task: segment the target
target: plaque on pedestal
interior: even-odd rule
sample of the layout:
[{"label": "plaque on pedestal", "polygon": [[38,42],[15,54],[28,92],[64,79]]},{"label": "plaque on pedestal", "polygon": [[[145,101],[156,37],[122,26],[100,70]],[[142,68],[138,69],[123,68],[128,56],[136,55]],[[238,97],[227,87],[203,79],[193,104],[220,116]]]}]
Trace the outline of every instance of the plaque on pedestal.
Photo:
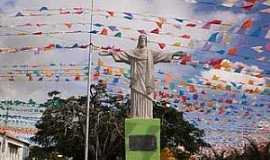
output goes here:
[{"label": "plaque on pedestal", "polygon": [[126,119],[125,124],[125,140],[126,156],[126,160],[160,160],[160,120],[158,119],[144,119],[133,118],[129,119]]}]

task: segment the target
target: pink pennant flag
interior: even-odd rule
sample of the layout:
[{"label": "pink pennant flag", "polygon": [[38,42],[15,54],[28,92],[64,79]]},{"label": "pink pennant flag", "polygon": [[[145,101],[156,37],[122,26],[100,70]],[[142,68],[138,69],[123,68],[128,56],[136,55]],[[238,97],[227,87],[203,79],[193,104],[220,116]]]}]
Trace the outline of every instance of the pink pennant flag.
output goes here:
[{"label": "pink pennant flag", "polygon": [[270,42],[267,42],[269,43],[265,45],[265,49],[266,51],[270,51]]}]

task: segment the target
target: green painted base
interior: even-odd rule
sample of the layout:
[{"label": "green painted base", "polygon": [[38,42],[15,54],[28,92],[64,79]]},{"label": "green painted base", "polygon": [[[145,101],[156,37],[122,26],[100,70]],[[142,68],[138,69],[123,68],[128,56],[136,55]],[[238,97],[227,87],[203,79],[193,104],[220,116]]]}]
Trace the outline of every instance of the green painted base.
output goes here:
[{"label": "green painted base", "polygon": [[125,119],[125,142],[126,160],[160,160],[160,119],[140,119],[133,118],[129,119]]}]

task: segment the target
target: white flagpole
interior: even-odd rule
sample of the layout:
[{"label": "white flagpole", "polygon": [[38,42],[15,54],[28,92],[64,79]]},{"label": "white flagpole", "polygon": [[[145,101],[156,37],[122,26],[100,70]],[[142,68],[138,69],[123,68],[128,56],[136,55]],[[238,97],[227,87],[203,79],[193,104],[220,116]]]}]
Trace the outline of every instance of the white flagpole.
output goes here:
[{"label": "white flagpole", "polygon": [[[90,100],[91,96],[90,93],[90,89],[92,82],[91,76],[92,68],[92,35],[90,32],[89,38],[89,48],[88,65],[88,73],[87,90],[87,103],[86,120],[86,125],[85,142],[85,160],[88,160],[89,136],[89,118]],[[90,31],[91,33],[93,26],[93,12],[94,0],[91,0],[91,4],[90,27]]]}]

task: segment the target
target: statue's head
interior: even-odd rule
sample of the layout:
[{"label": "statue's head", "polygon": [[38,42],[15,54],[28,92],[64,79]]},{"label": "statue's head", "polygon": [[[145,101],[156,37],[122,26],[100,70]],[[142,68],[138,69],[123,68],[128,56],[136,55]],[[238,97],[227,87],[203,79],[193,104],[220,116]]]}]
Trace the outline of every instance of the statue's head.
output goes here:
[{"label": "statue's head", "polygon": [[138,41],[137,48],[143,48],[147,47],[147,36],[143,34],[139,36]]}]

